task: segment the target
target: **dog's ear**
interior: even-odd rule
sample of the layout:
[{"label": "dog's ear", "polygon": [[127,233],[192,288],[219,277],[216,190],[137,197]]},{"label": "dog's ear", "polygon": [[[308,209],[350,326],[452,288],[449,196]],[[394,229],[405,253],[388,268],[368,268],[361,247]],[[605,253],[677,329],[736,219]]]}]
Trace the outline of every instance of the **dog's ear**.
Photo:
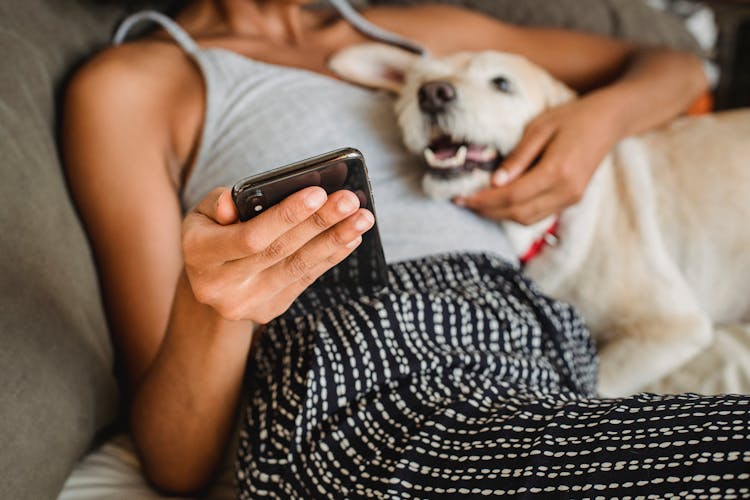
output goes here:
[{"label": "dog's ear", "polygon": [[335,54],[329,61],[329,66],[336,74],[349,81],[373,88],[384,89],[397,93],[403,88],[405,72],[420,56],[411,52],[393,46],[380,43],[367,43],[346,48]]}]

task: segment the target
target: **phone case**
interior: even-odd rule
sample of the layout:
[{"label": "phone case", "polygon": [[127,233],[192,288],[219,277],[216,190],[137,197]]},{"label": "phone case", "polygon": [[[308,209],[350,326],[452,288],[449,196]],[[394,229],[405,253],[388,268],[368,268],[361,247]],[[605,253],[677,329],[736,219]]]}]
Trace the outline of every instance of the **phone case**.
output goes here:
[{"label": "phone case", "polygon": [[363,154],[354,148],[343,148],[300,161],[240,180],[233,186],[232,196],[238,211],[241,221],[246,221],[258,215],[298,190],[311,186],[320,186],[329,194],[342,189],[352,190],[359,198],[361,207],[370,210],[375,216],[375,225],[363,235],[361,245],[343,261],[328,271],[316,281],[315,286],[356,286],[368,289],[379,289],[387,284],[387,268],[379,235],[372,191]]}]

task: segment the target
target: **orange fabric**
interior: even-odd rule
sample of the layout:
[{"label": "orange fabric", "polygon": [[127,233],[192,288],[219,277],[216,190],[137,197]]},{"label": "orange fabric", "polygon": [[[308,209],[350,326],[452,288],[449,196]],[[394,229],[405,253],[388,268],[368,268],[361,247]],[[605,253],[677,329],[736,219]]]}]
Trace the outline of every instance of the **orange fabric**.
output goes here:
[{"label": "orange fabric", "polygon": [[693,116],[705,114],[709,113],[713,110],[713,106],[714,102],[713,97],[711,93],[707,91],[695,100],[687,110],[687,114]]}]

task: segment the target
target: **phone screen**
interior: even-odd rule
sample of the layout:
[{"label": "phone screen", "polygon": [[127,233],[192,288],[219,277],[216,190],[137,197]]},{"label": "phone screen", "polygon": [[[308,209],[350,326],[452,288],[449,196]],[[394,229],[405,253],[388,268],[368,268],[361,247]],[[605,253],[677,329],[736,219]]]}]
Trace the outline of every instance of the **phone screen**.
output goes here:
[{"label": "phone screen", "polygon": [[346,189],[355,193],[359,199],[361,207],[370,210],[375,216],[375,225],[363,235],[361,245],[343,261],[327,272],[313,286],[337,285],[358,286],[371,289],[381,289],[387,282],[387,271],[378,229],[373,197],[364,159],[360,152],[352,148],[344,148],[278,168],[264,173],[241,180],[234,185],[232,193],[241,221],[246,221],[258,215],[300,189],[311,186],[320,186],[329,194],[339,190]]}]

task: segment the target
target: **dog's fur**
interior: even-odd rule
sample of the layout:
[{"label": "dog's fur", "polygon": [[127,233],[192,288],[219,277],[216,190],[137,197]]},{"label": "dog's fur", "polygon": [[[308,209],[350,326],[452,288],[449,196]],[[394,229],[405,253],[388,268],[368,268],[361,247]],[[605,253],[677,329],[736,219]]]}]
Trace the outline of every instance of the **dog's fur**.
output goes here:
[{"label": "dog's fur", "polygon": [[[580,310],[601,350],[599,391],[606,396],[631,394],[668,373],[701,351],[712,340],[712,324],[750,320],[750,195],[750,111],[734,111],[697,118],[681,118],[662,129],[622,141],[604,160],[592,179],[581,202],[560,214],[557,247],[547,247],[524,268],[546,294],[571,302]],[[520,56],[495,52],[461,53],[445,58],[421,58],[381,44],[366,44],[341,51],[331,60],[331,68],[343,77],[367,86],[392,90],[400,95],[395,105],[407,148],[421,155],[437,134],[448,134],[455,140],[494,146],[506,156],[520,140],[526,124],[545,109],[575,98],[575,94],[540,68]],[[429,118],[419,108],[416,96],[420,87],[430,81],[450,81],[458,95],[445,112]],[[425,178],[425,189],[434,196],[445,198],[474,191],[488,183],[489,173],[474,172],[455,179]],[[550,225],[549,219],[528,227],[502,223],[519,255]],[[490,83],[500,75],[510,83],[510,92],[500,92]]]}]

